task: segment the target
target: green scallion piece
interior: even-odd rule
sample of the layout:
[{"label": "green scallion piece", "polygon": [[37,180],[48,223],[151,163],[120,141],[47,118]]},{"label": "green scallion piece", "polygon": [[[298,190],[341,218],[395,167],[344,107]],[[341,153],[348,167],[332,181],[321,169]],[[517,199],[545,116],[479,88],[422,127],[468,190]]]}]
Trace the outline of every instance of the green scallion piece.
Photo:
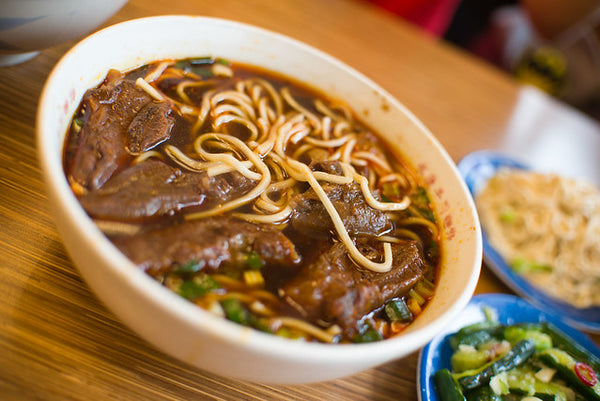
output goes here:
[{"label": "green scallion piece", "polygon": [[187,299],[192,300],[198,297],[206,294],[211,291],[220,287],[218,283],[214,279],[208,275],[204,274],[200,274],[195,277],[191,280],[184,281],[178,289],[178,293],[182,296]]},{"label": "green scallion piece", "polygon": [[183,274],[196,273],[200,271],[204,265],[204,263],[201,263],[195,260],[191,260],[191,261],[179,266],[174,269],[174,272],[178,274]]},{"label": "green scallion piece", "polygon": [[231,64],[231,62],[229,60],[222,58],[217,57],[214,61],[214,63],[222,64],[223,65],[230,66]]},{"label": "green scallion piece", "polygon": [[265,263],[257,252],[253,251],[250,251],[246,256],[246,263],[250,268],[255,270],[259,270],[263,267],[264,267]]},{"label": "green scallion piece", "polygon": [[237,299],[233,298],[229,298],[221,301],[221,305],[225,313],[225,317],[229,320],[243,325],[248,325],[250,320],[249,313],[242,303]]},{"label": "green scallion piece", "polygon": [[405,322],[410,322],[413,318],[412,314],[407,305],[403,299],[395,299],[388,302],[384,307],[384,311],[388,319],[392,322],[396,321]]},{"label": "green scallion piece", "polygon": [[430,207],[431,203],[430,199],[426,191],[423,187],[418,187],[415,193],[410,196],[411,201],[414,206],[421,215],[425,218],[435,223],[435,217]]},{"label": "green scallion piece", "polygon": [[550,272],[554,269],[550,265],[527,260],[523,258],[517,258],[513,259],[510,263],[510,267],[517,273],[540,272]]},{"label": "green scallion piece", "polygon": [[358,343],[362,343],[373,342],[383,340],[383,337],[381,333],[370,326],[368,326],[368,328],[356,336],[353,340],[353,342]]},{"label": "green scallion piece", "polygon": [[203,65],[212,64],[216,61],[212,58],[214,57],[207,56],[206,57],[202,57],[191,59],[187,62],[192,65]]},{"label": "green scallion piece", "polygon": [[507,207],[501,212],[500,217],[501,222],[506,223],[510,223],[514,221],[516,217],[516,215],[513,209]]},{"label": "green scallion piece", "polygon": [[265,332],[269,333],[273,333],[273,331],[270,326],[269,324],[269,320],[270,319],[266,318],[259,317],[253,314],[249,314],[250,321],[250,325],[256,329]]},{"label": "green scallion piece", "polygon": [[429,246],[427,251],[427,255],[430,260],[436,260],[440,257],[439,250],[439,246],[437,242],[433,240],[431,241],[430,242],[430,246]]}]

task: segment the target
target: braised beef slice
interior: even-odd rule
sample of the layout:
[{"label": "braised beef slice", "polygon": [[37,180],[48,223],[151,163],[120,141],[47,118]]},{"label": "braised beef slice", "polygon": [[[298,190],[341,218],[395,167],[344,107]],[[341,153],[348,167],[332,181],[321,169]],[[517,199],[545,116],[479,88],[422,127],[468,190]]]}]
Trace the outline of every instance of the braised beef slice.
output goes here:
[{"label": "braised beef slice", "polygon": [[205,173],[195,173],[183,172],[178,169],[158,160],[149,160],[129,167],[113,177],[100,189],[86,193],[80,197],[80,202],[89,215],[98,219],[128,221],[137,221],[145,219],[171,215],[186,208],[194,207],[194,210],[205,210],[238,197],[252,188],[253,182],[236,172],[210,177]]},{"label": "braised beef slice", "polygon": [[171,130],[175,122],[175,118],[172,115],[172,106],[167,102],[161,102],[153,101],[146,104],[136,115],[127,130],[128,149],[130,153],[138,154],[151,149],[169,138]]},{"label": "braised beef slice", "polygon": [[[131,157],[127,147],[141,151],[159,142],[170,130],[173,121],[166,111],[170,107],[167,102],[157,103],[144,91],[136,86],[135,82],[125,79],[123,74],[112,69],[102,84],[97,88],[88,90],[82,99],[83,111],[83,124],[73,151],[73,158],[67,169],[69,179],[85,188],[92,190],[100,188]],[[128,142],[126,134],[130,130],[130,138]],[[141,138],[142,135],[149,135],[149,138]],[[142,128],[147,122],[148,128]],[[145,111],[138,115],[141,110]]]},{"label": "braised beef slice", "polygon": [[[343,243],[336,243],[313,262],[302,268],[299,274],[281,288],[280,294],[288,305],[303,317],[315,323],[323,322],[339,325],[347,336],[353,337],[358,331],[357,323],[363,316],[380,307],[387,301],[393,298],[405,295],[423,275],[425,268],[424,258],[419,245],[414,240],[392,245],[393,255],[393,268],[387,273],[378,273],[358,267],[350,258]],[[361,250],[365,255],[377,252],[377,248],[363,245]]]},{"label": "braised beef slice", "polygon": [[312,171],[318,171],[340,176],[343,175],[343,170],[339,161],[321,160],[313,160],[309,166]]},{"label": "braised beef slice", "polygon": [[[366,201],[359,185],[354,183],[344,185],[324,183],[322,187],[343,221],[345,227],[351,236],[377,236],[388,232],[392,227],[391,222],[385,212],[372,208]],[[292,202],[293,212],[291,216],[291,223],[294,228],[304,234],[315,238],[324,237],[334,230],[334,224],[324,206],[314,191],[310,189],[305,192],[295,196]]]},{"label": "braised beef slice", "polygon": [[246,263],[246,255],[251,251],[256,252],[266,264],[286,268],[292,268],[300,263],[300,259],[292,242],[280,231],[270,226],[250,223],[228,217],[214,217],[194,221],[190,221],[141,233],[128,238],[118,238],[114,240],[115,245],[138,266],[152,275],[167,273],[177,267],[193,261],[197,262],[203,271],[214,272],[222,268]]}]

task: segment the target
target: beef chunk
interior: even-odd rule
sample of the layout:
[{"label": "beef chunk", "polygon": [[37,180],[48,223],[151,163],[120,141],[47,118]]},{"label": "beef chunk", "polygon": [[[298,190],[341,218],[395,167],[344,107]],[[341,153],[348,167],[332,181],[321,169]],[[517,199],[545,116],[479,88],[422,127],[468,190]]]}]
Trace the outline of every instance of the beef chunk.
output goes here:
[{"label": "beef chunk", "polygon": [[153,101],[146,104],[136,115],[127,130],[128,149],[130,153],[138,154],[151,149],[169,138],[171,130],[175,122],[174,118],[171,114],[172,110],[171,105],[167,102],[159,102]]},{"label": "beef chunk", "polygon": [[[136,86],[134,82],[125,79],[122,73],[112,70],[108,74],[104,82],[97,88],[87,91],[82,100],[83,112],[83,124],[75,144],[70,144],[73,157],[66,171],[70,181],[90,190],[98,189],[104,185],[131,156],[127,149],[128,145],[135,151],[140,151],[159,142],[170,129],[173,123],[166,110],[171,107],[165,102],[161,103],[153,102],[151,96]],[[142,122],[148,123],[148,128],[142,128]],[[129,144],[125,134],[130,130]],[[141,137],[149,134],[148,138]],[[143,110],[143,114],[137,114]]]},{"label": "beef chunk", "polygon": [[[425,268],[424,256],[417,242],[407,241],[402,243],[392,245],[393,255],[393,268],[387,273],[378,273],[358,267],[350,258],[344,245],[340,243],[336,243],[313,262],[303,267],[296,277],[283,286],[280,292],[285,302],[303,317],[315,323],[324,322],[339,325],[346,336],[353,337],[358,331],[357,322],[366,314],[381,306],[388,300],[406,294],[423,275]],[[376,247],[362,246],[361,251],[366,255],[377,251]]]},{"label": "beef chunk", "polygon": [[161,161],[155,160],[149,160],[130,167],[116,175],[111,179],[100,189],[86,193],[80,197],[80,202],[88,214],[96,219],[131,221],[137,221],[145,219],[172,215],[181,210],[192,207],[196,210],[205,210],[238,197],[251,189],[255,183],[236,172],[210,177],[205,173],[185,173]]},{"label": "beef chunk", "polygon": [[[324,183],[322,187],[343,221],[346,229],[351,236],[377,236],[388,232],[392,227],[391,222],[385,212],[375,209],[368,205],[358,184],[354,183],[344,185]],[[333,222],[314,190],[310,189],[305,192],[296,196],[292,201],[293,212],[291,218],[291,223],[294,228],[306,235],[316,238],[328,236],[334,229]]]},{"label": "beef chunk", "polygon": [[125,238],[118,238],[114,240],[115,245],[138,266],[152,275],[168,273],[171,269],[195,260],[205,272],[214,272],[222,268],[246,263],[246,255],[251,251],[256,252],[267,265],[279,266],[283,268],[292,268],[301,262],[292,242],[280,231],[270,226],[250,223],[227,217],[213,217],[155,229]]},{"label": "beef chunk", "polygon": [[324,172],[329,174],[341,176],[343,175],[343,170],[339,161],[321,160],[315,160],[310,163],[311,170],[316,171]]}]

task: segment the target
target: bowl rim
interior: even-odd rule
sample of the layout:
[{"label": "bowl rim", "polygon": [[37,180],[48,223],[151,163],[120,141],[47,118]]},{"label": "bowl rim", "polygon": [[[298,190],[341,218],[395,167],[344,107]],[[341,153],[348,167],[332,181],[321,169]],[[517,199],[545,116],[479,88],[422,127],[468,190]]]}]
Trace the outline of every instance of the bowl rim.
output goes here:
[{"label": "bowl rim", "polygon": [[[478,220],[472,198],[454,163],[440,143],[413,113],[381,87],[358,71],[317,48],[285,35],[250,24],[220,18],[190,15],[162,15],[134,19],[118,23],[97,31],[76,44],[57,63],[48,77],[40,97],[36,122],[36,135],[39,159],[47,191],[65,207],[74,219],[81,223],[79,233],[85,235],[88,240],[97,242],[107,253],[103,256],[109,262],[110,268],[140,294],[153,304],[191,325],[194,329],[218,335],[221,340],[261,353],[300,359],[310,358],[316,361],[329,361],[333,359],[341,363],[355,361],[360,357],[383,363],[381,354],[388,354],[387,360],[405,356],[407,347],[413,352],[424,345],[467,305],[475,289],[481,268],[482,246]],[[260,32],[308,52],[352,74],[354,78],[363,81],[386,98],[393,108],[401,112],[426,135],[457,179],[465,196],[466,205],[470,206],[468,214],[474,225],[473,267],[469,269],[471,274],[461,295],[445,308],[443,313],[425,326],[413,331],[379,342],[355,344],[327,344],[292,341],[274,335],[253,330],[225,320],[199,308],[165,288],[145,273],[140,270],[110,242],[87,215],[70,189],[62,168],[62,157],[47,151],[49,138],[53,133],[48,132],[45,123],[53,109],[51,96],[56,90],[55,78],[64,64],[82,47],[102,38],[105,34],[133,25],[174,21],[194,20],[203,23],[210,22]]]}]

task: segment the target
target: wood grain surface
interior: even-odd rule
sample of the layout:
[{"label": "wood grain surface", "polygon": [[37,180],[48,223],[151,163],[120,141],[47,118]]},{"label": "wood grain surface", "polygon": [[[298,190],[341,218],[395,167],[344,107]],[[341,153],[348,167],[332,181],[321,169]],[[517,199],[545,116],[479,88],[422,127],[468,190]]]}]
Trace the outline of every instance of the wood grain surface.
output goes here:
[{"label": "wood grain surface", "polygon": [[[269,386],[232,380],[190,367],[156,350],[123,325],[98,300],[81,278],[62,245],[49,209],[36,158],[35,118],[38,99],[47,76],[60,57],[72,46],[72,42],[46,50],[29,62],[0,70],[0,400],[416,400],[417,352],[404,358],[350,377],[316,384],[291,386]],[[132,0],[104,25],[144,16],[166,14],[190,14],[221,17],[249,23],[286,34],[327,52],[367,75],[406,105],[431,129],[455,160],[474,150],[495,147],[502,141],[502,133],[514,110],[520,89],[508,76],[465,53],[426,35],[395,17],[356,0]],[[510,292],[484,267],[476,292]]]}]

